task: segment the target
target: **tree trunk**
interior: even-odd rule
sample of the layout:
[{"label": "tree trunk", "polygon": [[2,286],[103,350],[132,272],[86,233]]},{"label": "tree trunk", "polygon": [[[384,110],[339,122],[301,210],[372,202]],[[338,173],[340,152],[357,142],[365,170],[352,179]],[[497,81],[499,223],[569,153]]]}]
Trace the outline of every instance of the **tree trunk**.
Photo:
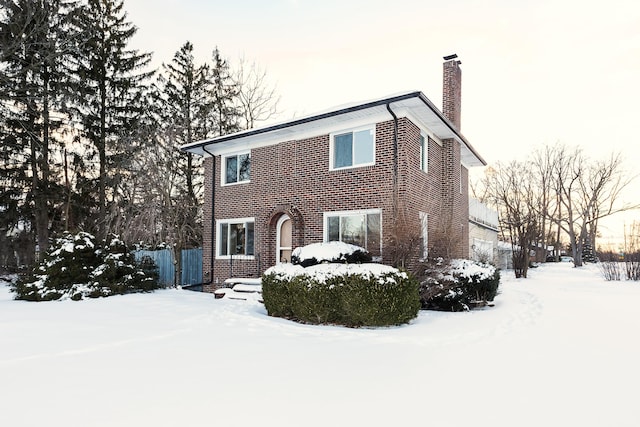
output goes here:
[{"label": "tree trunk", "polygon": [[101,80],[99,84],[100,98],[100,131],[98,136],[99,168],[99,206],[98,229],[98,237],[101,240],[106,238],[106,155],[106,99],[107,95],[106,90],[106,71],[103,66]]}]

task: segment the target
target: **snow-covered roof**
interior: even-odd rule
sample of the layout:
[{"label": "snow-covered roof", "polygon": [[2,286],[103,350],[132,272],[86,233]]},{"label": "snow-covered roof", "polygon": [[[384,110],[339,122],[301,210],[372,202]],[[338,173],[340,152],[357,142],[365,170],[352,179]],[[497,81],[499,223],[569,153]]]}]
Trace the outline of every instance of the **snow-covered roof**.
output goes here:
[{"label": "snow-covered roof", "polygon": [[241,150],[271,145],[283,142],[315,136],[341,130],[350,126],[392,119],[392,113],[399,117],[410,117],[431,132],[438,139],[454,139],[461,143],[462,163],[468,166],[483,166],[487,164],[460,132],[421,91],[412,91],[363,102],[345,105],[308,116],[264,127],[246,130],[181,146],[181,150],[204,156],[218,155],[230,151]]}]

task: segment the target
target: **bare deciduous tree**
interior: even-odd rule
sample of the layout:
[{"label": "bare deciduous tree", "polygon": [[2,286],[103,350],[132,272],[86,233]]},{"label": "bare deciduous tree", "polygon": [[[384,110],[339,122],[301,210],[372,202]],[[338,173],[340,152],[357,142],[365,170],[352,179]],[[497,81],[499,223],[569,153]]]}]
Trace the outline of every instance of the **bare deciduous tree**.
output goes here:
[{"label": "bare deciduous tree", "polygon": [[582,253],[585,242],[589,242],[594,248],[599,220],[617,213],[635,208],[638,206],[621,202],[621,193],[635,178],[627,175],[623,168],[622,159],[619,154],[612,154],[608,159],[592,162],[578,149],[572,149],[562,146],[558,150],[558,157],[554,167],[556,182],[555,186],[558,196],[559,210],[556,221],[569,238],[575,266],[583,266]]},{"label": "bare deciduous tree", "polygon": [[260,67],[254,62],[249,63],[244,57],[241,57],[235,69],[234,78],[238,86],[238,90],[237,101],[239,110],[244,122],[243,125],[245,129],[250,129],[254,127],[256,122],[268,120],[276,116],[278,112],[278,105],[280,98],[276,93],[276,86],[271,86],[268,81],[266,70]]},{"label": "bare deciduous tree", "polygon": [[530,261],[530,250],[537,241],[540,229],[538,210],[538,198],[534,174],[528,164],[514,161],[506,165],[498,164],[492,174],[485,177],[485,186],[488,190],[494,205],[498,207],[500,213],[499,220],[503,237],[511,242],[513,253],[513,264],[516,277],[522,277],[526,278]]},{"label": "bare deciduous tree", "polygon": [[[537,206],[533,206],[538,211],[540,229],[538,246],[545,249],[536,253],[544,254],[546,259],[546,248],[549,247],[549,243],[553,243],[555,256],[559,258],[560,250],[560,228],[554,219],[558,214],[559,206],[557,202],[557,197],[555,192],[554,169],[558,159],[558,151],[556,145],[547,145],[534,151],[532,158],[533,173],[533,177],[539,197]],[[554,224],[556,227],[555,232],[555,238],[553,228]],[[544,261],[544,258],[536,261]]]},{"label": "bare deciduous tree", "polygon": [[558,256],[562,233],[568,237],[575,266],[583,266],[582,256],[585,243],[595,248],[599,219],[639,207],[622,201],[622,193],[632,182],[635,177],[628,175],[624,169],[621,154],[613,154],[608,158],[594,161],[590,159],[578,148],[571,148],[561,144],[555,144],[535,151],[529,161],[521,163],[513,162],[507,165],[498,165],[487,170],[483,179],[473,187],[476,194],[491,195],[489,202],[499,209],[503,238],[508,239],[522,252],[514,254],[514,264],[528,262],[526,249],[545,248],[552,243],[556,248],[555,252]]}]

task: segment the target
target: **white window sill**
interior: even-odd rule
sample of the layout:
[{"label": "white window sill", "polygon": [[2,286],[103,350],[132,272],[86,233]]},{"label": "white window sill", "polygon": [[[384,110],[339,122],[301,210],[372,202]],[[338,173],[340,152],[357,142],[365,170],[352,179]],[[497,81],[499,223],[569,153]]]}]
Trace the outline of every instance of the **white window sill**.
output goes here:
[{"label": "white window sill", "polygon": [[228,260],[232,258],[234,259],[232,260],[254,260],[256,256],[252,255],[231,255],[233,256],[227,255],[216,255],[216,259],[219,260]]},{"label": "white window sill", "polygon": [[341,171],[345,170],[354,169],[371,166],[375,166],[375,162],[371,163],[360,164],[351,166],[340,167],[338,168],[330,167],[329,171]]},{"label": "white window sill", "polygon": [[240,185],[250,183],[252,182],[250,180],[246,180],[246,181],[235,182],[231,183],[221,183],[221,187],[225,187],[232,186]]}]

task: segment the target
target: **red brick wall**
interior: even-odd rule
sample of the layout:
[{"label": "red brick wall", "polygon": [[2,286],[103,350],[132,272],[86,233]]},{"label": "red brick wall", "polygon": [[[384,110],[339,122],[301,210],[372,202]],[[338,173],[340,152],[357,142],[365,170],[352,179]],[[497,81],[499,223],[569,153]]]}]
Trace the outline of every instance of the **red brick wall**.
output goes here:
[{"label": "red brick wall", "polygon": [[[394,149],[393,142],[394,122],[390,120],[375,125],[376,148],[376,165],[337,171],[329,171],[329,134],[286,142],[251,150],[251,182],[228,186],[220,186],[220,156],[215,156],[215,206],[215,219],[255,217],[255,256],[253,260],[234,259],[233,264],[233,277],[255,277],[275,263],[276,222],[284,212],[293,218],[293,239],[294,247],[323,241],[323,212],[365,209],[381,209],[383,234],[393,226],[393,185]],[[419,153],[419,128],[408,119],[400,118],[398,129],[398,194],[408,216],[417,220],[420,211],[429,213],[430,234],[438,224],[437,218],[442,210],[443,180],[443,148],[429,138],[429,173],[421,172]],[[212,162],[209,157],[205,163],[206,184],[204,216],[204,281],[213,277],[212,284],[204,290],[210,291],[232,275],[229,259],[215,259],[211,274],[211,244],[216,242],[216,236],[211,240],[211,204]],[[455,196],[451,203],[459,205],[465,195],[459,195],[460,148],[458,143],[455,171]],[[463,207],[455,211],[464,216]],[[462,205],[468,207],[466,200]],[[383,246],[383,262],[385,257]]]},{"label": "red brick wall", "polygon": [[[442,201],[442,192],[443,154],[442,147],[426,134],[427,156],[427,171],[421,170],[420,153],[420,129],[409,120],[402,120],[401,125],[402,133],[404,137],[403,142],[400,146],[400,163],[401,167],[399,184],[400,190],[400,198],[399,215],[405,215],[403,219],[413,226],[416,232],[421,229],[420,218],[420,212],[428,214],[428,233],[431,237],[438,227]],[[413,262],[417,261],[422,255],[418,246],[414,251]],[[434,241],[427,241],[427,248],[431,247]],[[407,267],[412,267],[410,263]]]},{"label": "red brick wall", "polygon": [[[469,225],[468,220],[468,171],[461,164],[460,143],[452,139],[443,141],[443,159],[444,169],[443,192],[444,220],[450,220],[449,224],[443,224],[443,228],[448,230],[447,233],[451,243],[449,256],[468,258]],[[459,131],[461,128],[461,77],[460,60],[452,59],[443,63],[443,114]]]},{"label": "red brick wall", "polygon": [[[212,257],[212,229],[211,225],[213,204],[212,203],[212,172],[213,158],[207,157],[204,161],[204,184],[205,192],[204,196],[203,217],[203,283],[209,283],[212,279],[212,271],[211,267]],[[215,289],[211,286],[204,285],[204,291],[212,292]]]},{"label": "red brick wall", "polygon": [[443,191],[442,196],[443,214],[441,218],[441,232],[445,232],[450,246],[448,256],[462,258],[468,257],[468,171],[461,165],[461,145],[455,139],[445,139],[443,143]]},{"label": "red brick wall", "polygon": [[[426,172],[420,168],[420,129],[409,120],[401,121],[400,132],[404,137],[400,146],[400,176],[399,185],[401,193],[400,197],[402,210],[410,220],[418,221],[420,211],[428,214],[429,241],[427,247],[431,251],[436,243],[435,237],[440,233],[446,232],[454,244],[450,255],[454,257],[468,257],[468,172],[461,164],[460,144],[454,140],[445,140],[442,146],[428,136],[428,167]],[[462,194],[460,190],[460,173],[462,173]]]},{"label": "red brick wall", "polygon": [[461,74],[460,63],[456,58],[445,62],[443,65],[443,113],[448,120],[459,130],[461,129],[461,82],[462,78]]}]

